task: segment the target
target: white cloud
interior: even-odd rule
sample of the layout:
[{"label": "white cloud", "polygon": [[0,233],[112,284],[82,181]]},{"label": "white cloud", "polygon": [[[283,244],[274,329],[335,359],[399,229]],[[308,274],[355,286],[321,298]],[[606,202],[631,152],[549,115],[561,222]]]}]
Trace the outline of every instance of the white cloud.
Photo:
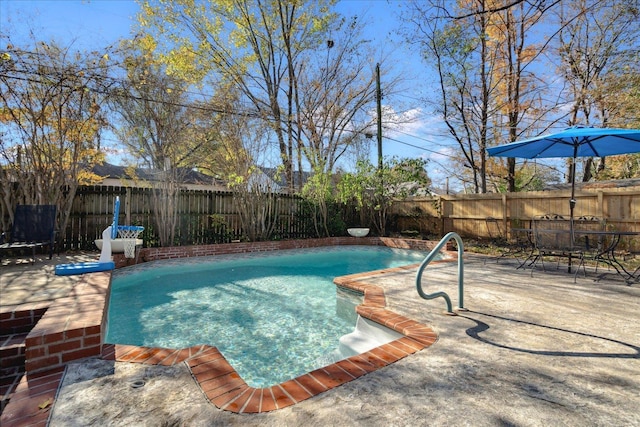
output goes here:
[{"label": "white cloud", "polygon": [[426,158],[438,162],[443,162],[450,161],[452,156],[456,155],[456,151],[454,147],[440,147],[434,152],[430,152],[426,153]]},{"label": "white cloud", "polygon": [[[391,106],[387,105],[383,105],[382,110],[384,134],[392,138],[404,136],[415,136],[442,124],[442,120],[440,116],[426,115],[423,109],[419,107],[414,108],[404,111],[398,112]],[[371,121],[375,123],[376,111],[370,111],[370,116],[375,119]],[[376,132],[375,126],[370,131],[375,134]]]}]

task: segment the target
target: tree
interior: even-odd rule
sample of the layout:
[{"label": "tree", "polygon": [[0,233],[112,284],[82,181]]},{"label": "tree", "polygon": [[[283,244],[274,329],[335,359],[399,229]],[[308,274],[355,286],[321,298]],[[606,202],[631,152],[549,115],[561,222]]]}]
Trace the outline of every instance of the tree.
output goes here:
[{"label": "tree", "polygon": [[207,75],[213,79],[208,82],[223,86],[231,85],[241,90],[244,96],[243,102],[250,104],[255,114],[270,124],[272,134],[276,139],[287,183],[293,189],[293,163],[300,133],[295,109],[299,88],[300,57],[303,52],[321,45],[327,25],[334,17],[327,11],[331,1],[292,1],[284,0],[224,1],[220,0],[197,3],[187,0],[169,2],[151,1],[143,5],[140,20],[143,29],[147,32],[142,44],[148,49],[157,52],[171,74],[193,83],[200,83]]},{"label": "tree", "polygon": [[[515,180],[515,192],[528,191],[543,191],[548,184],[560,182],[559,178],[558,171],[552,168],[534,163],[526,162],[516,171]],[[502,179],[492,180],[492,184],[495,192],[503,193],[509,191],[507,185],[506,181]],[[504,176],[506,172],[500,172],[500,169],[497,169],[499,175]]]},{"label": "tree", "polygon": [[[370,115],[371,107],[375,101],[375,87],[376,79],[370,53],[361,37],[362,25],[355,16],[347,22],[343,20],[338,21],[331,32],[332,38],[327,41],[326,50],[322,56],[316,53],[308,55],[303,62],[300,75],[298,105],[296,106],[297,118],[302,134],[300,140],[301,153],[309,164],[315,175],[335,172],[336,163],[344,154],[358,146],[367,131],[374,126],[374,118]],[[397,83],[397,78],[385,82],[385,90],[391,92]],[[300,162],[297,170],[303,169]]]},{"label": "tree", "polygon": [[7,49],[0,52],[0,121],[5,125],[0,140],[0,189],[2,209],[12,215],[14,204],[54,204],[58,206],[58,228],[65,231],[77,187],[82,184],[93,184],[100,178],[91,173],[92,166],[104,160],[100,136],[106,124],[106,114],[102,107],[110,81],[104,77],[108,75],[109,59],[108,53],[86,52],[74,52],[68,47],[61,47],[53,43],[38,42],[32,37],[30,46],[18,47],[12,44],[8,36],[2,35],[8,42]]},{"label": "tree", "polygon": [[[365,42],[359,37],[363,25],[354,17],[348,21],[339,21],[337,26],[331,31],[332,39],[327,41],[326,56],[318,55],[312,56],[304,61],[304,72],[300,74],[298,116],[302,137],[299,142],[301,148],[298,166],[298,170],[302,170],[302,154],[309,165],[312,173],[302,189],[302,193],[313,211],[312,218],[317,236],[329,236],[337,225],[331,221],[332,209],[335,205],[335,176],[337,161],[347,154],[358,155],[366,135],[374,125],[374,118],[370,113],[376,94],[376,81],[375,72]],[[385,90],[391,94],[399,80],[391,77],[385,84]]]},{"label": "tree", "polygon": [[[558,104],[545,98],[546,81],[543,60],[551,38],[544,40],[539,38],[534,30],[544,24],[549,25],[549,11],[559,3],[542,1],[512,2],[500,0],[459,1],[455,3],[436,0],[427,3],[415,1],[408,10],[408,18],[420,36],[417,40],[423,50],[425,57],[433,66],[439,77],[439,95],[436,111],[442,115],[450,134],[460,147],[459,170],[469,171],[474,192],[487,192],[487,183],[502,171],[509,191],[516,191],[516,161],[508,158],[504,167],[501,160],[487,159],[486,148],[492,144],[512,142],[552,125],[558,118],[550,118]],[[411,32],[409,38],[416,39]]]},{"label": "tree", "polygon": [[[459,2],[455,6],[449,2],[435,0],[427,3],[415,1],[411,5],[411,17],[410,22],[420,35],[418,39],[425,59],[436,69],[438,77],[439,98],[436,102],[436,111],[441,114],[451,137],[457,142],[460,149],[459,172],[463,181],[471,181],[475,193],[486,193],[488,180],[487,169],[491,164],[487,162],[486,147],[493,141],[500,141],[502,121],[500,117],[500,111],[506,103],[500,99],[500,86],[505,80],[504,69],[499,69],[500,45],[490,35],[498,9],[491,1]],[[453,18],[454,15],[465,15],[461,18]]]},{"label": "tree", "polygon": [[[436,104],[436,112],[441,115],[450,135],[458,144],[461,154],[459,163],[471,172],[471,179],[475,192],[487,192],[487,180],[486,147],[490,137],[492,118],[496,111],[495,98],[496,85],[492,71],[495,64],[495,52],[489,51],[487,34],[489,22],[484,2],[462,3],[460,9],[475,12],[464,19],[452,19],[447,2],[435,0],[427,3],[417,1],[410,3],[407,12],[407,20],[412,24],[407,35],[407,40],[418,43],[425,59],[435,68],[439,80],[438,97]],[[415,29],[420,36],[416,40]]]},{"label": "tree", "polygon": [[[557,44],[557,53],[561,61],[560,72],[568,87],[567,100],[570,107],[567,118],[568,125],[597,125],[603,127],[631,127],[638,126],[640,113],[638,86],[640,82],[640,66],[638,62],[639,51],[637,43],[640,38],[640,6],[637,0],[619,1],[606,1],[580,0],[568,4],[560,10],[560,21],[562,25]],[[583,160],[583,174],[582,181],[587,182],[594,176],[610,178],[616,175],[613,171],[605,174],[605,159],[601,158],[596,166],[593,157]],[[574,179],[569,172],[566,179],[570,182]],[[632,157],[628,155],[629,164],[633,164]],[[620,169],[621,177],[628,175]]]},{"label": "tree", "polygon": [[119,118],[113,130],[123,144],[138,161],[152,170],[155,175],[155,179],[147,183],[152,189],[152,206],[154,213],[154,218],[161,246],[170,246],[175,244],[175,234],[179,224],[178,205],[178,196],[183,184],[185,173],[196,166],[203,147],[210,143],[206,129],[209,123],[200,123],[201,116],[194,102],[186,97],[186,85],[182,80],[166,75],[164,67],[147,54],[137,51],[136,47],[130,42],[125,44],[125,55],[122,62],[126,72],[126,79],[122,80],[121,86],[112,92],[111,100]]},{"label": "tree", "polygon": [[311,175],[303,187],[302,191],[302,195],[309,203],[313,211],[311,217],[317,237],[328,237],[331,235],[328,227],[329,215],[329,205],[333,197],[333,186],[331,181],[332,177],[331,173],[325,170],[322,163],[318,163],[314,168]]},{"label": "tree", "polygon": [[640,177],[640,154],[632,154],[628,155],[612,156],[607,158],[606,168],[598,173],[597,180],[624,179],[636,178]]},{"label": "tree", "polygon": [[[550,6],[543,0],[537,0],[530,2],[521,2],[494,13],[490,14],[487,32],[492,49],[495,53],[496,66],[493,70],[498,91],[495,101],[499,107],[499,111],[506,120],[500,120],[500,124],[506,124],[507,131],[501,139],[506,142],[514,142],[534,129],[545,128],[538,122],[545,114],[553,110],[555,104],[548,107],[543,104],[545,81],[536,75],[541,65],[538,61],[545,52],[549,42],[541,42],[533,40],[535,27],[544,24]],[[516,160],[510,157],[507,161],[507,183],[508,191],[516,191]],[[492,7],[505,5],[505,0],[490,1]]]},{"label": "tree", "polygon": [[150,56],[136,52],[134,47],[129,47],[123,61],[126,77],[111,98],[114,111],[119,119],[112,128],[121,142],[136,159],[138,163],[153,169],[162,170],[168,161],[177,166],[188,163],[186,141],[185,136],[191,124],[185,85],[183,81],[167,76],[162,65],[155,62]]},{"label": "tree", "polygon": [[372,176],[378,171],[373,166],[370,161],[362,159],[356,163],[356,169],[352,172],[346,172],[342,174],[340,180],[337,185],[337,199],[344,204],[355,206],[359,217],[359,223],[354,225],[361,227],[366,227],[369,223],[373,223],[373,218],[369,209],[373,202],[371,196],[371,187],[375,182]]},{"label": "tree", "polygon": [[[211,172],[225,180],[230,190],[234,193],[233,202],[241,224],[244,237],[250,241],[268,240],[272,237],[279,219],[277,189],[275,183],[256,165],[269,162],[269,152],[268,126],[262,119],[233,114],[220,114],[215,117],[215,125],[218,130],[215,151],[204,160],[211,166]],[[217,105],[232,109],[242,94],[230,89],[224,93],[219,92],[214,100]]]},{"label": "tree", "polygon": [[355,173],[345,173],[338,185],[338,198],[344,202],[354,202],[359,209],[367,211],[378,233],[382,236],[386,235],[386,229],[389,218],[389,209],[395,200],[402,200],[421,193],[427,194],[431,181],[425,168],[427,163],[424,159],[401,159],[394,157],[389,159],[384,159],[382,167],[375,166],[368,161],[358,161]]}]

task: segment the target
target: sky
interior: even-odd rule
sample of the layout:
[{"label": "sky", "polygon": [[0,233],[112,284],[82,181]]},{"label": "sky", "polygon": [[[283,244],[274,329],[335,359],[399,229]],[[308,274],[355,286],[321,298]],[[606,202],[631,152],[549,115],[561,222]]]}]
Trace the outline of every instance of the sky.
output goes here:
[{"label": "sky", "polygon": [[[394,67],[409,78],[406,90],[394,99],[399,104],[388,107],[413,118],[414,122],[406,125],[397,131],[383,134],[383,156],[419,157],[431,160],[429,174],[433,180],[442,183],[446,177],[446,155],[452,151],[452,143],[442,136],[444,132],[438,119],[424,110],[419,99],[425,91],[429,91],[427,73],[416,52],[411,51],[394,31],[400,20],[399,16],[402,0],[341,0],[336,7],[339,12],[350,16],[355,14],[366,23],[366,36],[380,52],[392,52]],[[3,32],[10,28],[20,32],[33,29],[39,39],[47,40],[52,39],[63,45],[71,44],[78,49],[97,49],[114,44],[120,39],[129,36],[139,8],[136,2],[127,0],[0,0],[0,28]],[[374,164],[377,160],[377,150],[374,145],[371,150]],[[108,162],[120,163],[116,157],[109,157]],[[384,93],[384,79],[381,86]]]}]

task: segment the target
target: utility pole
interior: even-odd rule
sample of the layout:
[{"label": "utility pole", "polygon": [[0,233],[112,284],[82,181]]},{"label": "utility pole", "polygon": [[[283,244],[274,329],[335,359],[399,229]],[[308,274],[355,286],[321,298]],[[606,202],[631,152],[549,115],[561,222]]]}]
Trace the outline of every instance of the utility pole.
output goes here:
[{"label": "utility pole", "polygon": [[382,142],[382,119],[381,102],[382,96],[380,80],[380,65],[379,62],[376,66],[376,90],[377,112],[377,134],[378,156],[378,168],[381,172],[383,165]]}]

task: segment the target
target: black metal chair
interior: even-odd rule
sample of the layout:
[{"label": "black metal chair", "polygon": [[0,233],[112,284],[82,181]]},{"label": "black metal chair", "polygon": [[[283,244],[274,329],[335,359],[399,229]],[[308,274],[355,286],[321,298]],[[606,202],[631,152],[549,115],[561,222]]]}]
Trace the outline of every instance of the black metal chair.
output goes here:
[{"label": "black metal chair", "polygon": [[[498,247],[503,247],[503,248],[507,246],[507,241],[501,229],[499,220],[493,217],[485,217],[485,222],[489,239],[491,245]],[[497,263],[500,258],[508,256],[505,251],[498,256],[491,258],[496,260]],[[486,262],[489,257],[485,257],[484,264],[486,264]]]},{"label": "black metal chair", "polygon": [[604,261],[599,256],[607,245],[605,241],[605,236],[600,236],[596,234],[587,234],[590,232],[597,232],[606,230],[606,220],[593,216],[582,216],[575,219],[573,224],[574,242],[574,248],[578,249],[582,251],[586,260],[590,260],[595,262],[595,271],[597,274],[599,263]]},{"label": "black metal chair", "polygon": [[32,248],[32,263],[35,263],[35,258],[36,248],[40,247],[49,246],[49,259],[52,259],[55,240],[55,225],[57,209],[55,205],[17,205],[15,211],[12,228],[8,238],[4,232],[0,238],[0,250],[10,250],[28,248]]},{"label": "black metal chair", "polygon": [[561,258],[568,258],[569,261],[568,265],[570,270],[572,267],[572,259],[576,259],[579,261],[574,274],[574,282],[581,266],[586,276],[586,271],[584,263],[585,257],[585,249],[579,245],[575,245],[572,233],[572,226],[571,221],[558,214],[548,214],[533,218],[533,228],[535,251],[531,264],[532,272],[539,260],[543,270],[545,270],[544,257],[557,257],[557,264],[556,268],[559,268]]}]

